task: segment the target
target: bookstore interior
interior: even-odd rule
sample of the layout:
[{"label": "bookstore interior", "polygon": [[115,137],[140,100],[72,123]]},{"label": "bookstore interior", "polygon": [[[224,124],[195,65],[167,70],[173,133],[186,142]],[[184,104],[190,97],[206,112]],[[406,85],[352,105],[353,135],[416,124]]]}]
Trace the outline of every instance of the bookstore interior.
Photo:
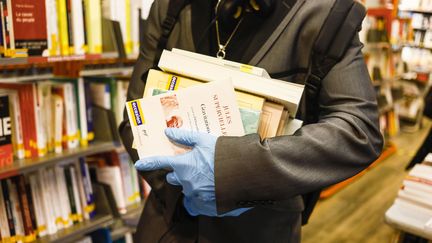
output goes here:
[{"label": "bookstore interior", "polygon": [[[127,101],[129,81],[145,34],[142,30],[154,0],[0,0],[0,242],[131,242],[151,188],[137,171],[119,135],[118,126],[129,117],[134,138],[133,145],[140,157],[185,153],[190,149],[172,143],[164,134],[165,127],[178,127],[221,135],[239,136],[256,133],[265,138],[292,134],[302,126],[302,121],[295,119],[296,108],[302,97],[304,86],[272,79],[265,69],[173,48],[162,52],[157,68],[149,71],[142,99]],[[324,189],[307,225],[302,227],[302,242],[432,242],[432,91],[432,0],[362,0],[367,12],[359,35],[364,46],[362,50],[377,98],[380,130],[384,139],[384,147],[380,157],[366,169],[353,177]],[[215,110],[208,108],[217,103]]]}]

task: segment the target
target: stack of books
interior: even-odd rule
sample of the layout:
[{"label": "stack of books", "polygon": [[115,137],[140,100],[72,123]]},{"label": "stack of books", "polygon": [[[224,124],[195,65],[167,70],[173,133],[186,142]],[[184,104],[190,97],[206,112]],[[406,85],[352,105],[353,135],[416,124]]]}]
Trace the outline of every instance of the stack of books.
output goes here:
[{"label": "stack of books", "polygon": [[164,129],[168,127],[176,127],[201,132],[205,132],[218,136],[224,135],[239,136],[246,134],[259,133],[262,139],[282,135],[290,135],[301,126],[302,122],[294,118],[303,92],[304,86],[270,78],[268,74],[264,69],[177,49],[171,51],[163,50],[158,67],[164,71],[150,70],[148,74],[145,88],[142,99],[127,102],[127,109],[135,139],[134,148],[138,149],[140,157],[165,154],[170,155],[180,153],[182,148],[167,149],[172,145],[163,134]]},{"label": "stack of books", "polygon": [[[14,158],[18,159],[43,157],[50,153],[61,153],[65,150],[86,146],[95,139],[95,131],[94,127],[98,128],[104,122],[110,125],[110,130],[103,130],[104,135],[111,134],[113,138],[117,133],[117,126],[123,119],[124,104],[129,83],[129,77],[119,76],[93,76],[95,77],[65,78],[59,78],[41,81],[11,84],[0,83],[0,117],[1,123],[0,128],[0,167],[11,164]],[[100,140],[113,141],[112,137]],[[106,116],[102,117],[101,110],[105,112]],[[99,120],[93,120],[94,116]]]},{"label": "stack of books", "polygon": [[404,180],[402,188],[399,190],[398,195],[390,209],[385,213],[386,221],[400,229],[427,238],[432,239],[432,153],[425,158],[423,163],[415,165]]}]

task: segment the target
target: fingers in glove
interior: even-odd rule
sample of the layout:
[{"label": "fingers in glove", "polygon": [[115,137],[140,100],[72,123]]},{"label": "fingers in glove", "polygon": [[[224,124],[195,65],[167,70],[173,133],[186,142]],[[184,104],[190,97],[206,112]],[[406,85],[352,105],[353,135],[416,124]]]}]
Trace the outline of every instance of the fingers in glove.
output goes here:
[{"label": "fingers in glove", "polygon": [[178,178],[174,172],[173,172],[166,174],[166,179],[169,184],[174,185],[180,186],[181,184]]},{"label": "fingers in glove", "polygon": [[198,143],[199,137],[199,133],[183,129],[173,128],[166,128],[165,131],[166,136],[171,140],[177,143],[188,146],[193,146]]}]

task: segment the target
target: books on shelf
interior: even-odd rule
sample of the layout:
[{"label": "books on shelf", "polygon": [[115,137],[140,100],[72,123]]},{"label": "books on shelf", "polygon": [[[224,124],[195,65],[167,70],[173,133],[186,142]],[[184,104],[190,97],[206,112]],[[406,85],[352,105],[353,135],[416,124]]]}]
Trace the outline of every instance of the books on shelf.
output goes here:
[{"label": "books on shelf", "polygon": [[430,225],[432,217],[432,195],[431,197],[432,189],[432,164],[426,160],[421,164],[417,164],[413,167],[404,180],[402,188],[399,190],[398,195],[390,209],[386,213],[386,221],[397,226],[402,229],[411,233],[417,234],[421,236],[428,236],[428,238],[432,238],[432,231]]}]

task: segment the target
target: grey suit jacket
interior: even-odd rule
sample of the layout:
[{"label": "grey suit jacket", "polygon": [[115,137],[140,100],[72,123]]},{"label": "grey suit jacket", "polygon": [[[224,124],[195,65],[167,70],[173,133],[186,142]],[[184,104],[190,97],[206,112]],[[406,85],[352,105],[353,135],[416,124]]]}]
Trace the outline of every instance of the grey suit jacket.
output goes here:
[{"label": "grey suit jacket", "polygon": [[[322,88],[319,95],[320,113],[318,123],[305,126],[300,129],[292,136],[285,136],[262,140],[255,134],[242,137],[220,137],[216,143],[215,164],[215,178],[217,205],[218,213],[224,213],[240,207],[255,207],[239,217],[213,218],[205,217],[191,217],[186,214],[181,204],[181,188],[169,185],[165,179],[166,171],[161,171],[142,173],[153,189],[142,216],[135,240],[145,242],[298,242],[300,238],[300,214],[304,207],[301,195],[323,188],[348,178],[360,172],[376,159],[382,148],[382,138],[378,126],[378,114],[374,91],[361,52],[362,45],[356,37],[345,56],[330,72],[322,82]],[[277,38],[269,43],[259,32],[253,39],[260,42],[256,47],[244,51],[250,53],[251,59],[241,61],[265,68],[270,74],[290,70],[301,70],[308,66],[312,45],[332,5],[335,0],[299,0],[293,7],[281,0],[277,4],[276,14],[265,21],[271,21],[279,14],[283,14],[287,24],[276,29]],[[166,15],[169,0],[155,0],[145,27],[146,38],[137,61],[128,93],[128,100],[142,97],[144,84],[140,77],[152,66],[157,42],[161,33],[160,27]],[[195,50],[190,6],[186,6],[168,41],[168,48],[176,47],[192,51]],[[120,127],[123,142],[130,153],[137,160],[136,154],[131,148],[132,137],[127,117]],[[292,82],[302,82],[301,75],[294,74],[282,79]]]}]

